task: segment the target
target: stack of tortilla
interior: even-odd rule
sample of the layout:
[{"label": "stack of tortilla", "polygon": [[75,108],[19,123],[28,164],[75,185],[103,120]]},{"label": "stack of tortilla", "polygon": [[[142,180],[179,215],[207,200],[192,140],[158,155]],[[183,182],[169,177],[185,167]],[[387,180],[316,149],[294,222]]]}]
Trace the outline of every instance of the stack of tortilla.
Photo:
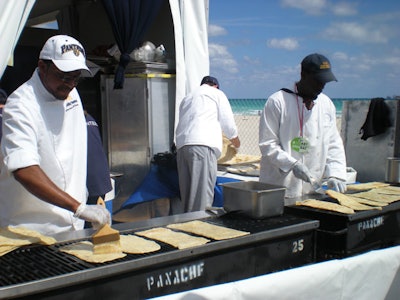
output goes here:
[{"label": "stack of tortilla", "polygon": [[302,201],[297,201],[295,205],[307,206],[320,209],[334,211],[346,214],[352,214],[356,211],[371,210],[382,210],[383,207],[389,204],[400,200],[400,187],[390,186],[390,184],[379,182],[371,182],[367,183],[347,185],[348,191],[352,192],[356,191],[355,193],[347,194],[340,193],[332,190],[327,190],[326,194],[337,201],[339,203],[333,203],[313,199],[309,199]]}]

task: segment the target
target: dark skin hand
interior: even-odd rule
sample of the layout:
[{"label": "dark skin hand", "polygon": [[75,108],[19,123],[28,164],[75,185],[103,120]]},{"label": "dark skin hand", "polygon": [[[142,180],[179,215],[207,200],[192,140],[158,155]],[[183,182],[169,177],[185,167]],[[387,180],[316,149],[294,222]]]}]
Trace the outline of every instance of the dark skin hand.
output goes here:
[{"label": "dark skin hand", "polygon": [[80,203],[78,202],[68,194],[63,191],[56,186],[48,177],[37,164],[29,167],[22,168],[17,170],[13,173],[16,180],[22,184],[28,191],[40,199],[44,201],[68,210],[72,212],[76,211]]}]

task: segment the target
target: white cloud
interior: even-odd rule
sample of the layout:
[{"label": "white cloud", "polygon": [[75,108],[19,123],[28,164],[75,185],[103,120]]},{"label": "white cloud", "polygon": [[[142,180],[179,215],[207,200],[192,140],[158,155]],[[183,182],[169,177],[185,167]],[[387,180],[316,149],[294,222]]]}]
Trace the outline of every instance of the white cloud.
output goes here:
[{"label": "white cloud", "polygon": [[325,0],[281,0],[282,5],[288,7],[290,7],[302,10],[307,13],[309,14],[316,15],[322,14],[326,9],[329,3]]},{"label": "white cloud", "polygon": [[346,61],[350,58],[349,57],[346,53],[342,52],[335,52],[332,57],[333,57],[333,59],[341,61]]},{"label": "white cloud", "polygon": [[226,35],[227,33],[226,29],[222,27],[217,25],[209,24],[208,29],[208,36],[210,37],[217,36]]},{"label": "white cloud", "polygon": [[334,14],[338,16],[348,16],[355,15],[357,14],[357,10],[355,6],[357,4],[353,3],[344,2],[336,3],[332,4],[331,9]]},{"label": "white cloud", "polygon": [[326,12],[331,12],[335,15],[340,16],[349,16],[357,14],[356,3],[343,2],[339,2],[339,3],[334,0],[330,2],[326,0],[281,0],[281,2],[284,7],[288,7],[298,9],[303,11],[307,14],[314,15],[320,15],[328,13]]},{"label": "white cloud", "polygon": [[261,63],[263,62],[258,59],[254,59],[246,55],[246,56],[243,57],[243,59],[247,64],[259,66],[261,65]]},{"label": "white cloud", "polygon": [[294,50],[298,48],[299,46],[297,39],[291,38],[286,38],[280,39],[274,38],[267,41],[267,45],[269,48],[273,48],[289,50]]},{"label": "white cloud", "polygon": [[384,28],[375,27],[367,25],[363,25],[355,22],[343,22],[341,23],[334,23],[328,28],[323,32],[323,36],[328,39],[348,41],[352,43],[356,42],[359,43],[388,43],[388,34]]},{"label": "white cloud", "polygon": [[238,71],[238,65],[236,61],[230,53],[227,48],[227,47],[222,45],[213,43],[209,43],[209,54],[210,64],[212,67],[212,69],[221,69],[226,72],[231,73],[237,73]]}]

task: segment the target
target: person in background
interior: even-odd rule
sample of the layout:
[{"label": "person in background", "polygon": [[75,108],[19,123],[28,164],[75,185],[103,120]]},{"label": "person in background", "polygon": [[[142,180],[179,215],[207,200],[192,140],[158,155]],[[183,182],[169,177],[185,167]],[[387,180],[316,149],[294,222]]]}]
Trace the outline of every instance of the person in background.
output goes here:
[{"label": "person in background", "polygon": [[86,205],[87,198],[86,179],[87,151],[87,129],[81,101],[76,88],[82,72],[90,72],[86,64],[84,47],[75,39],[65,35],[56,35],[47,40],[40,53],[37,67],[31,78],[10,95],[3,110],[3,136],[1,145],[0,176],[0,226],[24,226],[45,234],[51,235],[56,233],[82,229],[85,221],[91,222],[95,229],[111,222],[110,214],[106,208],[100,205]]},{"label": "person in background", "polygon": [[[85,111],[85,115],[87,127],[87,179],[86,183],[88,192],[88,197],[87,204],[97,204],[98,197],[100,197],[104,200],[107,193],[112,190],[112,187],[110,177],[110,172],[106,155],[105,154],[101,137],[97,122],[95,120],[90,114]],[[90,224],[85,224],[86,229]]]},{"label": "person in background", "polygon": [[203,210],[208,206],[212,205],[217,174],[217,160],[221,153],[222,147],[222,132],[227,137],[236,148],[240,148],[240,141],[238,136],[238,132],[230,104],[226,96],[219,88],[219,84],[216,78],[210,76],[206,76],[201,80],[201,85],[183,99],[179,108],[179,121],[176,130],[177,161],[180,193],[182,203],[184,207],[184,212],[189,212]]},{"label": "person in background", "polygon": [[301,79],[293,85],[291,89],[282,89],[269,97],[266,103],[260,118],[259,133],[259,146],[262,156],[260,166],[260,181],[271,184],[286,186],[286,198],[299,197],[314,191],[311,182],[321,183],[323,179],[327,181],[328,188],[341,192],[346,191],[346,161],[343,143],[336,125],[336,109],[330,98],[322,93],[326,83],[337,80],[332,72],[330,62],[325,56],[315,53],[305,57],[301,63]]},{"label": "person in background", "polygon": [[0,89],[0,141],[1,143],[2,131],[2,114],[3,108],[6,102],[7,98],[7,93],[2,89]]}]

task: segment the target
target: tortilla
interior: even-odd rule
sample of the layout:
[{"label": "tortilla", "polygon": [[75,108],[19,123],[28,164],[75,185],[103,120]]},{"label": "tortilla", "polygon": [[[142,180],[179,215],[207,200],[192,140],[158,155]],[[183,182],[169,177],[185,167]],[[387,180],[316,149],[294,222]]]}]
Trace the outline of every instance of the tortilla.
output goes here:
[{"label": "tortilla", "polygon": [[11,231],[7,228],[0,228],[0,245],[3,246],[21,246],[39,242],[39,238],[33,237],[25,236],[17,234]]},{"label": "tortilla", "polygon": [[232,159],[236,156],[237,152],[237,151],[233,145],[231,144],[230,140],[223,135],[223,142],[221,154],[219,158],[218,159],[218,164],[221,164]]},{"label": "tortilla", "polygon": [[382,207],[378,206],[371,206],[360,203],[355,200],[350,196],[337,192],[333,190],[328,190],[327,189],[326,194],[332,198],[337,200],[342,206],[345,206],[357,211],[366,210],[371,210],[375,209],[378,210],[382,210]]},{"label": "tortilla", "polygon": [[6,254],[15,250],[15,249],[19,248],[19,246],[5,245],[0,245],[0,256],[2,256]]},{"label": "tortilla", "polygon": [[369,200],[369,199],[353,197],[353,199],[357,201],[359,203],[368,205],[373,206],[378,206],[383,207],[388,205],[390,203],[376,201],[374,200]]},{"label": "tortilla", "polygon": [[231,166],[226,168],[226,171],[230,173],[242,175],[251,176],[259,176],[260,174],[260,165],[259,163],[255,163],[253,164],[247,164],[235,166]]},{"label": "tortilla", "polygon": [[221,165],[230,165],[243,164],[248,163],[248,164],[252,163],[256,163],[260,162],[261,158],[261,156],[250,155],[242,154],[236,154],[234,157],[228,160],[224,161],[219,161],[218,164]]},{"label": "tortilla", "polygon": [[161,247],[158,243],[133,235],[121,235],[120,238],[121,247],[123,252],[133,254],[143,254],[157,251],[161,249]]},{"label": "tortilla", "polygon": [[59,249],[61,251],[77,257],[80,259],[90,263],[101,263],[106,262],[125,257],[127,255],[121,252],[119,253],[93,254],[93,243],[86,241],[80,242],[65,246]]},{"label": "tortilla", "polygon": [[9,226],[6,228],[0,228],[0,256],[4,255],[22,246],[38,243],[49,245],[54,243],[57,241],[53,238],[49,237],[43,235],[36,231],[30,230],[23,227],[15,227]]},{"label": "tortilla", "polygon": [[120,235],[120,241],[122,252],[116,253],[110,249],[109,253],[99,254],[94,254],[93,249],[93,243],[89,241],[80,242],[76,243],[60,248],[60,251],[73,255],[85,261],[92,263],[101,263],[125,257],[126,253],[135,254],[143,254],[152,252],[157,251],[161,249],[160,245],[153,241],[150,241],[140,237],[132,235]]},{"label": "tortilla", "polygon": [[193,233],[199,235],[216,240],[222,240],[234,238],[250,234],[246,232],[233,229],[216,225],[211,224],[206,222],[195,220],[196,221],[191,221],[183,223],[171,224],[166,227],[181,230],[186,232]]},{"label": "tortilla", "polygon": [[33,237],[38,239],[40,244],[49,245],[55,244],[58,241],[52,237],[46,236],[36,231],[28,229],[24,227],[15,227],[9,226],[8,228],[11,232],[24,236],[29,237]]},{"label": "tortilla", "polygon": [[367,183],[353,184],[347,185],[347,190],[350,191],[363,191],[378,188],[389,186],[391,184],[380,182],[371,182]]},{"label": "tortilla", "polygon": [[312,199],[309,199],[301,201],[296,201],[296,205],[299,206],[306,206],[319,209],[333,211],[346,214],[353,214],[355,213],[353,209],[347,207],[342,205],[330,202]]},{"label": "tortilla", "polygon": [[400,200],[400,195],[384,194],[380,193],[379,194],[377,189],[373,190],[372,190],[365,192],[363,192],[352,194],[353,197],[368,199],[369,200],[387,203],[397,202],[396,201]]},{"label": "tortilla", "polygon": [[184,233],[178,232],[173,231],[167,228],[158,227],[140,232],[135,232],[135,234],[160,241],[166,243],[175,247],[179,249],[184,249],[188,248],[202,245],[208,243],[210,240],[200,237],[195,237]]},{"label": "tortilla", "polygon": [[396,186],[388,186],[384,187],[375,189],[376,192],[380,194],[398,195],[399,195],[400,198],[400,187]]}]

